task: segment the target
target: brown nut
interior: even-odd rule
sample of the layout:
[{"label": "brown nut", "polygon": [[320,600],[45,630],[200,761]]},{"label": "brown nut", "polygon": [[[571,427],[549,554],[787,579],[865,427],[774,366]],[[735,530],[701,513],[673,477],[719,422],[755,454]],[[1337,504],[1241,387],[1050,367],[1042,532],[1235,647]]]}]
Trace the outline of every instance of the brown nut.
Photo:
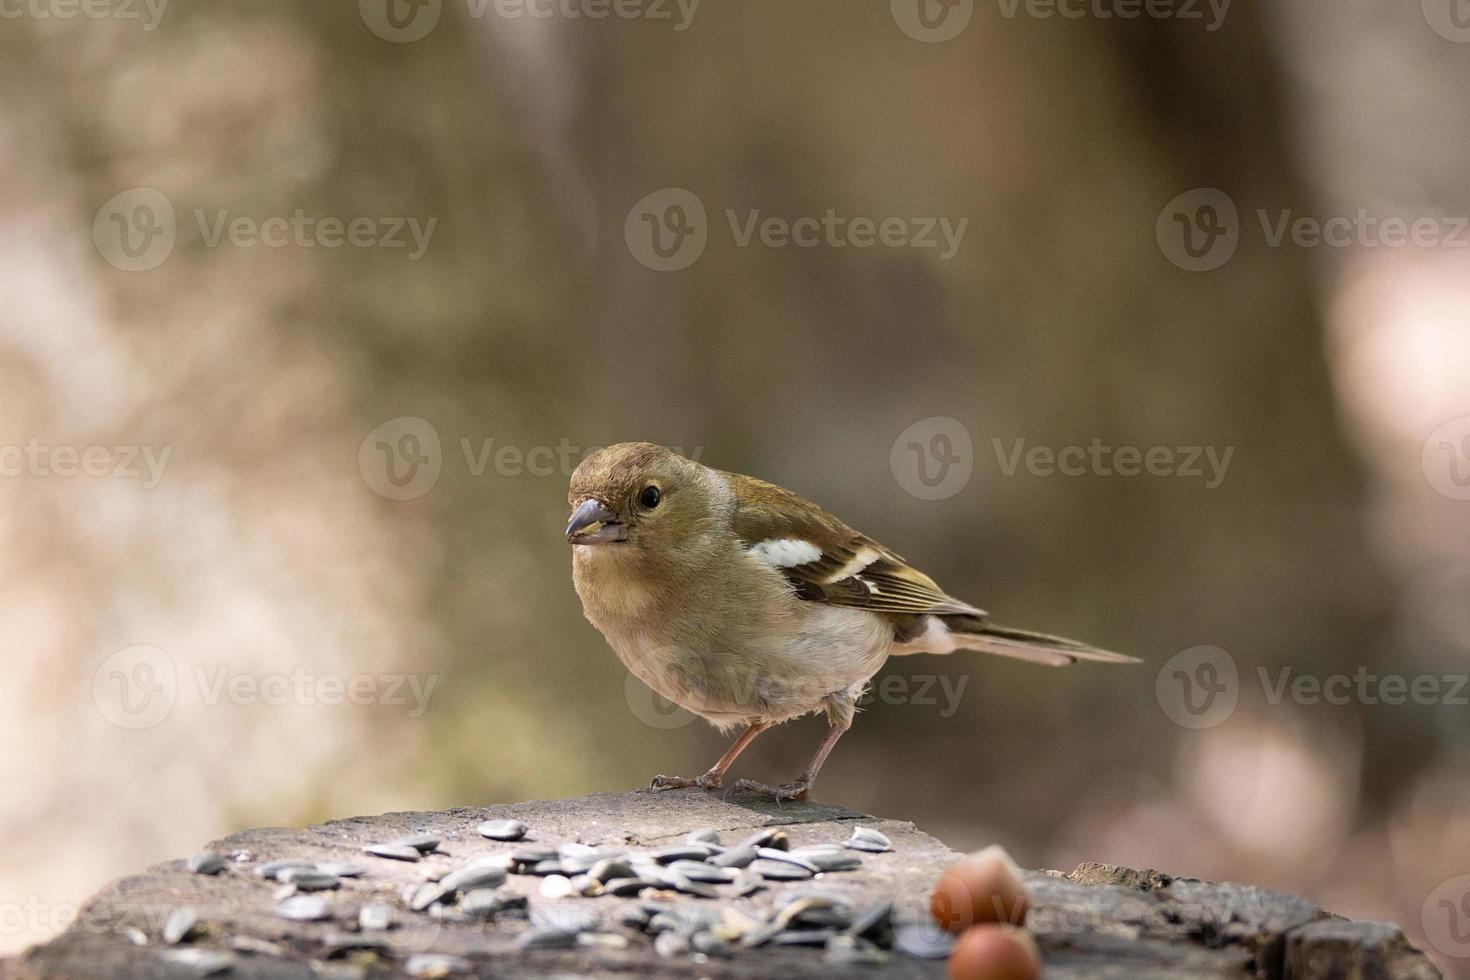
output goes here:
[{"label": "brown nut", "polygon": [[946,870],[939,879],[931,896],[930,913],[942,927],[957,936],[978,923],[1003,923],[1018,926],[1023,924],[1029,905],[1029,895],[1020,869],[1002,847],[994,845],[964,858]]},{"label": "brown nut", "polygon": [[949,980],[1039,980],[1041,969],[1039,952],[1031,934],[1008,925],[988,923],[968,929],[959,939],[949,957],[947,973]]}]

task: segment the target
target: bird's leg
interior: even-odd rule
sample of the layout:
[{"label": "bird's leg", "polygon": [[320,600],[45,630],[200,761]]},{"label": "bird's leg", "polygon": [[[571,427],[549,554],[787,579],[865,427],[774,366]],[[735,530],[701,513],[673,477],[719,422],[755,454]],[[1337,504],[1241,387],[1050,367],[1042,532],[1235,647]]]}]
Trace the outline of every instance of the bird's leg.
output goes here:
[{"label": "bird's leg", "polygon": [[658,775],[653,780],[651,786],[654,790],[687,788],[716,789],[721,787],[725,773],[738,757],[759,734],[772,726],[769,722],[756,722],[751,725],[707,772],[693,779],[676,776]]},{"label": "bird's leg", "polygon": [[746,779],[739,780],[733,788],[737,791],[748,791],[770,797],[777,802],[785,800],[804,800],[808,794],[827,757],[848,726],[834,723],[811,759],[802,775],[794,782],[777,786],[773,786]]}]

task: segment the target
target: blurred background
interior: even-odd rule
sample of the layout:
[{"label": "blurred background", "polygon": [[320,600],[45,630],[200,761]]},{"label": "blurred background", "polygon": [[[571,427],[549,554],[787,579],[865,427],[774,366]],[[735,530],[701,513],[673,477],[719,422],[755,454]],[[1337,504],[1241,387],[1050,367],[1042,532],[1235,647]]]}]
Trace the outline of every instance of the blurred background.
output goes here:
[{"label": "blurred background", "polygon": [[[1127,0],[360,0],[14,0],[0,19],[0,639],[7,671],[0,702],[0,953],[52,936],[104,882],[245,827],[628,789],[661,772],[702,772],[725,740],[640,688],[581,614],[562,537],[567,476],[587,449],[630,438],[661,442],[811,496],[1007,623],[1076,636],[1146,658],[1143,667],[1047,669],[976,655],[898,659],[822,774],[817,798],[915,822],[960,849],[1001,841],[1030,868],[1102,861],[1287,889],[1349,916],[1397,921],[1453,975],[1470,969],[1470,285],[1470,134],[1460,97],[1470,84],[1470,7],[1461,0],[1134,2]],[[736,773],[776,781],[796,776],[824,727],[812,718],[765,735]]]}]

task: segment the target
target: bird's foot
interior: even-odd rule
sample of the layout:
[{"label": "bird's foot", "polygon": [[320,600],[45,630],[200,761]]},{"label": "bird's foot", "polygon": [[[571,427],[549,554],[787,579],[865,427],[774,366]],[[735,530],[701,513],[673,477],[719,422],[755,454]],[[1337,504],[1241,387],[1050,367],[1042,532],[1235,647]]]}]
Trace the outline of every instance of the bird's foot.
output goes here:
[{"label": "bird's foot", "polygon": [[746,779],[739,779],[734,787],[734,791],[739,792],[744,791],[768,797],[778,803],[785,801],[805,801],[813,783],[810,779],[802,778],[790,783],[775,786]]},{"label": "bird's foot", "polygon": [[711,772],[707,772],[701,776],[693,778],[679,776],[659,775],[655,776],[651,783],[651,789],[656,791],[674,789],[683,789],[696,788],[704,790],[711,790],[720,788],[722,784],[721,775]]}]

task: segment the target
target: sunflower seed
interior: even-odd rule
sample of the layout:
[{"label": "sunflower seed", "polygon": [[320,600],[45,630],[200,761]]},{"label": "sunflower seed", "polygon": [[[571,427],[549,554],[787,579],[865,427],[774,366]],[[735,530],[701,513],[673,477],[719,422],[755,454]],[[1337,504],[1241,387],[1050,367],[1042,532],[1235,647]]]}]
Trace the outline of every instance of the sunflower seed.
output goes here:
[{"label": "sunflower seed", "polygon": [[681,875],[675,875],[669,885],[680,892],[702,898],[715,899],[720,897],[720,893],[711,885],[696,881]]},{"label": "sunflower seed", "polygon": [[326,901],[319,896],[298,895],[283,900],[276,908],[276,914],[283,918],[296,921],[319,921],[328,917]]},{"label": "sunflower seed", "polygon": [[656,887],[657,883],[648,880],[641,877],[629,877],[612,879],[604,884],[604,893],[620,897],[630,897],[638,894],[645,889]]},{"label": "sunflower seed", "polygon": [[876,853],[886,852],[893,850],[891,842],[887,836],[877,830],[860,826],[855,828],[851,837],[843,846],[852,849]]},{"label": "sunflower seed", "polygon": [[562,875],[566,870],[559,859],[552,858],[538,862],[533,866],[529,868],[527,873],[540,876],[553,875]]},{"label": "sunflower seed", "polygon": [[314,865],[317,871],[326,874],[334,875],[340,878],[355,878],[366,874],[367,869],[359,864],[348,862],[324,862]]},{"label": "sunflower seed", "polygon": [[441,836],[426,832],[412,835],[392,841],[393,844],[412,847],[422,853],[431,853],[437,850],[441,842]]},{"label": "sunflower seed", "polygon": [[503,905],[502,898],[491,889],[483,888],[469,891],[460,900],[459,907],[468,917],[481,919],[491,919],[500,911]]},{"label": "sunflower seed", "polygon": [[487,820],[479,825],[478,832],[481,836],[494,840],[511,842],[522,840],[528,831],[527,825],[518,820],[506,819],[504,820]]},{"label": "sunflower seed", "polygon": [[687,844],[667,847],[654,851],[651,856],[658,864],[666,865],[682,860],[690,860],[702,862],[709,858],[711,853],[706,846],[695,844]]},{"label": "sunflower seed", "polygon": [[212,976],[232,969],[236,962],[236,958],[233,954],[221,951],[202,949],[177,949],[165,951],[162,955],[171,963],[187,970],[194,976],[201,977]]},{"label": "sunflower seed", "polygon": [[452,898],[453,891],[445,887],[442,883],[432,882],[425,882],[416,888],[409,902],[409,906],[413,911],[420,912],[425,911],[435,904]]},{"label": "sunflower seed", "polygon": [[838,935],[830,938],[827,943],[824,962],[839,966],[870,965],[880,965],[887,962],[888,956],[885,952],[873,944],[849,935]]},{"label": "sunflower seed", "polygon": [[765,887],[763,876],[757,871],[745,869],[734,882],[733,897],[745,897]]},{"label": "sunflower seed", "polygon": [[558,846],[557,851],[559,857],[565,862],[585,862],[589,866],[601,856],[596,848],[579,842],[567,842]]},{"label": "sunflower seed", "polygon": [[712,865],[694,861],[677,861],[668,866],[669,871],[675,874],[683,876],[691,880],[705,883],[718,884],[726,883],[735,880],[739,873],[733,869],[717,867]]},{"label": "sunflower seed", "polygon": [[757,848],[768,847],[787,851],[790,847],[788,835],[783,831],[773,828],[765,828],[748,837],[740,846]]},{"label": "sunflower seed", "polygon": [[576,943],[578,934],[576,930],[547,927],[540,927],[521,934],[517,941],[517,946],[522,950],[553,949],[565,949],[573,947]]},{"label": "sunflower seed", "polygon": [[215,875],[226,868],[226,860],[222,855],[211,851],[203,851],[191,855],[187,860],[187,866],[190,871],[205,875]]},{"label": "sunflower seed", "polygon": [[955,941],[954,937],[933,924],[910,923],[898,926],[895,930],[893,946],[895,950],[911,957],[926,959],[939,959],[947,957],[952,949]]},{"label": "sunflower seed", "polygon": [[602,883],[589,875],[579,875],[571,879],[570,884],[575,894],[586,897],[594,897],[600,895],[604,889]]},{"label": "sunflower seed", "polygon": [[780,881],[794,881],[807,880],[813,877],[813,872],[795,864],[765,859],[758,859],[750,865],[750,869],[758,873],[767,880]]},{"label": "sunflower seed", "polygon": [[383,858],[412,862],[417,862],[421,860],[421,853],[419,849],[411,845],[402,843],[383,843],[367,845],[362,849],[367,853]]},{"label": "sunflower seed", "polygon": [[334,889],[340,887],[340,880],[336,875],[324,873],[314,868],[291,868],[280,873],[277,879],[286,884],[293,885],[299,891],[316,891]]},{"label": "sunflower seed", "polygon": [[690,940],[690,944],[694,952],[710,956],[725,958],[733,956],[735,951],[729,942],[707,931],[695,934]]},{"label": "sunflower seed", "polygon": [[674,929],[657,934],[654,944],[655,951],[662,957],[669,958],[689,952],[689,942],[687,938]]},{"label": "sunflower seed", "polygon": [[742,846],[729,849],[711,858],[708,862],[713,866],[733,868],[744,868],[757,858],[757,848],[750,846]]},{"label": "sunflower seed", "polygon": [[544,897],[552,900],[570,897],[575,893],[570,879],[563,875],[548,875],[542,881],[540,887],[540,894]]},{"label": "sunflower seed", "polygon": [[464,957],[447,954],[420,953],[410,957],[403,968],[408,976],[418,978],[441,978],[453,975],[470,973],[474,968],[474,963]]},{"label": "sunflower seed", "polygon": [[854,937],[884,937],[891,931],[893,904],[888,900],[880,900],[864,907],[855,914],[845,934]]},{"label": "sunflower seed", "polygon": [[788,863],[803,869],[814,875],[820,871],[819,866],[804,858],[788,851],[772,848],[757,848],[759,858],[767,860]]},{"label": "sunflower seed", "polygon": [[798,849],[792,852],[815,866],[822,872],[849,871],[859,868],[863,860],[857,855],[836,846],[823,846],[810,849]]},{"label": "sunflower seed", "polygon": [[162,939],[166,944],[175,945],[188,939],[195,930],[198,923],[198,916],[196,911],[189,907],[185,906],[174,909],[167,918],[161,933]]},{"label": "sunflower seed", "polygon": [[282,860],[273,860],[259,866],[256,873],[270,880],[277,880],[280,874],[291,869],[313,869],[317,866],[312,862],[296,859],[286,859]]},{"label": "sunflower seed", "polygon": [[602,859],[593,865],[588,872],[591,877],[601,882],[606,883],[617,878],[627,878],[636,877],[636,873],[627,861],[619,859]]},{"label": "sunflower seed", "polygon": [[479,888],[494,888],[503,884],[507,879],[507,872],[498,863],[475,861],[446,875],[440,882],[449,892],[473,890]]},{"label": "sunflower seed", "polygon": [[827,928],[838,926],[845,928],[851,922],[851,907],[845,902],[827,895],[812,893],[798,893],[782,904],[771,920],[772,924],[782,929],[804,926]]},{"label": "sunflower seed", "polygon": [[358,918],[360,929],[372,931],[386,930],[391,927],[393,920],[393,909],[385,903],[371,903],[361,907]]},{"label": "sunflower seed", "polygon": [[287,953],[287,949],[282,945],[247,935],[234,936],[230,941],[230,948],[236,952],[273,957],[281,957]]}]

